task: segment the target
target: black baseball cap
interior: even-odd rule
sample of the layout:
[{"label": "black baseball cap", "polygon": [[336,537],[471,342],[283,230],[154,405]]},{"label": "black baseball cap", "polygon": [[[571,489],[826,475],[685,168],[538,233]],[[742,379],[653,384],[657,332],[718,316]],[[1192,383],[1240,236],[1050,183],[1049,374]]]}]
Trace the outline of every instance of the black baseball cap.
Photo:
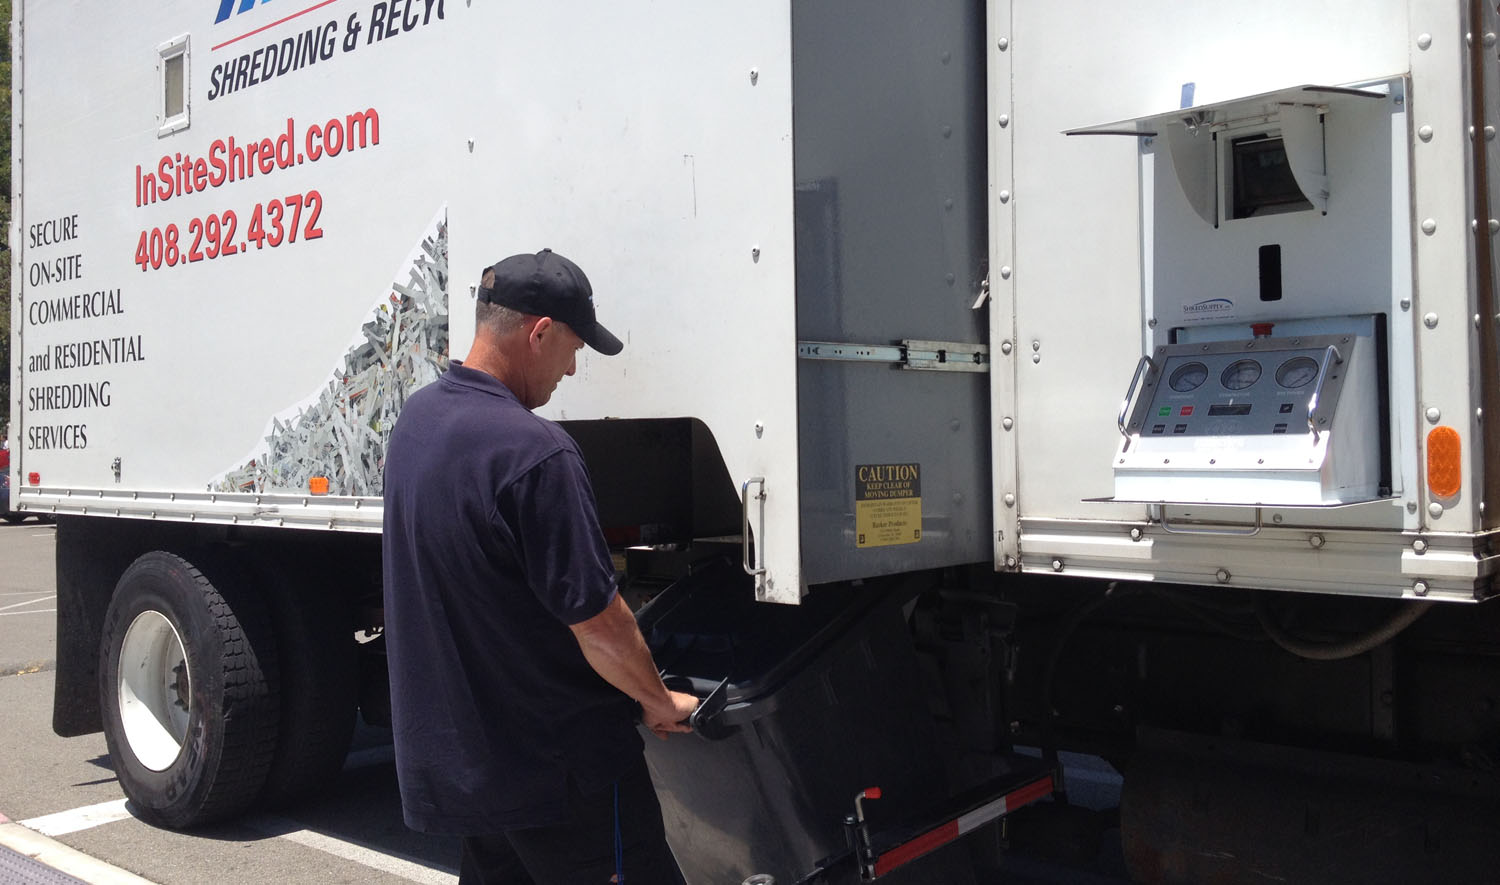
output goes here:
[{"label": "black baseball cap", "polygon": [[592,296],[592,288],[585,274],[575,263],[548,248],[534,254],[517,254],[503,259],[485,270],[477,295],[479,301],[503,306],[529,315],[544,316],[566,323],[587,345],[604,355],[617,355],[623,348],[622,342],[597,321]]}]

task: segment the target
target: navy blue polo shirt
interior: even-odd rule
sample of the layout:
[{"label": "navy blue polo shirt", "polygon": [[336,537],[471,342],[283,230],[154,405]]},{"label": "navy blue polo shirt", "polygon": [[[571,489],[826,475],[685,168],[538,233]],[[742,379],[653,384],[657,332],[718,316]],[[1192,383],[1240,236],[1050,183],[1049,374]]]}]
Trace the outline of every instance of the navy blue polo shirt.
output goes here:
[{"label": "navy blue polo shirt", "polygon": [[602,612],[616,594],[613,566],[598,521],[587,471],[573,439],[552,422],[530,413],[498,379],[455,362],[439,380],[413,394],[403,408],[387,450],[383,547],[386,642],[389,659],[396,763],[406,823],[420,832],[474,835],[564,821],[569,777],[584,791],[606,787],[643,749],[633,723],[633,701],[593,672],[569,627]]}]

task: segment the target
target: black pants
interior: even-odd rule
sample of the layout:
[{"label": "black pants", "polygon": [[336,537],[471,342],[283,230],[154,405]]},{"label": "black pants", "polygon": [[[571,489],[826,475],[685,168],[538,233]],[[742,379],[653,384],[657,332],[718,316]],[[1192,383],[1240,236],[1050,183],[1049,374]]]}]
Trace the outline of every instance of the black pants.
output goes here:
[{"label": "black pants", "polygon": [[[615,790],[612,785],[590,794],[580,793],[570,780],[569,821],[560,825],[514,830],[500,834],[464,837],[459,885],[609,885],[615,875]],[[666,843],[660,806],[644,760],[641,756],[619,781],[618,817],[623,848],[624,885],[682,885],[683,879]]]}]

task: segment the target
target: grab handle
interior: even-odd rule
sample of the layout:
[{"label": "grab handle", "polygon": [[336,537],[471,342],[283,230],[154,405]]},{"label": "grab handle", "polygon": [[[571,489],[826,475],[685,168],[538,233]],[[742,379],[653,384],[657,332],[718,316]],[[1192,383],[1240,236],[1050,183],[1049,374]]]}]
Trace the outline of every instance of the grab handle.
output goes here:
[{"label": "grab handle", "polygon": [[1207,526],[1197,527],[1174,527],[1170,522],[1167,516],[1166,506],[1162,505],[1160,509],[1160,518],[1159,523],[1162,529],[1169,534],[1186,535],[1202,535],[1232,537],[1251,537],[1259,534],[1263,527],[1262,518],[1262,508],[1258,507],[1254,508],[1255,516],[1254,525],[1247,527],[1211,527]]},{"label": "grab handle", "polygon": [[[746,480],[742,485],[742,566],[747,574],[756,577],[763,576],[767,572],[764,564],[765,490],[765,477],[755,476]],[[756,542],[755,547],[754,564],[751,560],[750,503],[752,497],[749,491],[750,485],[759,485],[759,492],[753,497],[760,504],[758,526],[755,536]]]},{"label": "grab handle", "polygon": [[[1319,439],[1318,423],[1315,419],[1315,414],[1318,408],[1320,397],[1329,366],[1343,364],[1343,359],[1335,345],[1329,345],[1326,350],[1313,391],[1308,402],[1307,419],[1308,427],[1313,435],[1313,441],[1316,445]],[[1325,418],[1322,423],[1327,423]]]},{"label": "grab handle", "polygon": [[1149,355],[1143,355],[1138,363],[1126,394],[1122,401],[1117,421],[1117,425],[1121,434],[1128,439],[1129,435],[1125,424],[1128,411],[1136,392],[1137,387],[1147,369],[1156,370],[1156,366]]}]

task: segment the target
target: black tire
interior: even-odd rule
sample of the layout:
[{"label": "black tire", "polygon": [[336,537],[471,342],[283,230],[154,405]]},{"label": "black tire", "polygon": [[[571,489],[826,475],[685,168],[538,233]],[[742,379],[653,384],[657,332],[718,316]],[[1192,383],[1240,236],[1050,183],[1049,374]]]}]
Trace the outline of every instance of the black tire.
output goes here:
[{"label": "black tire", "polygon": [[100,673],[101,708],[109,754],[122,787],[139,817],[158,825],[181,829],[233,816],[248,807],[260,793],[272,760],[278,725],[276,655],[268,618],[260,599],[226,584],[217,587],[189,561],[168,552],[152,551],[136,559],[119,579],[105,617],[101,642]]},{"label": "black tire", "polygon": [[290,570],[267,570],[260,583],[270,604],[280,666],[280,738],[260,801],[269,808],[292,803],[328,786],[338,777],[346,759],[355,725],[358,690],[358,653],[350,614],[336,588],[311,580],[290,577]]}]

